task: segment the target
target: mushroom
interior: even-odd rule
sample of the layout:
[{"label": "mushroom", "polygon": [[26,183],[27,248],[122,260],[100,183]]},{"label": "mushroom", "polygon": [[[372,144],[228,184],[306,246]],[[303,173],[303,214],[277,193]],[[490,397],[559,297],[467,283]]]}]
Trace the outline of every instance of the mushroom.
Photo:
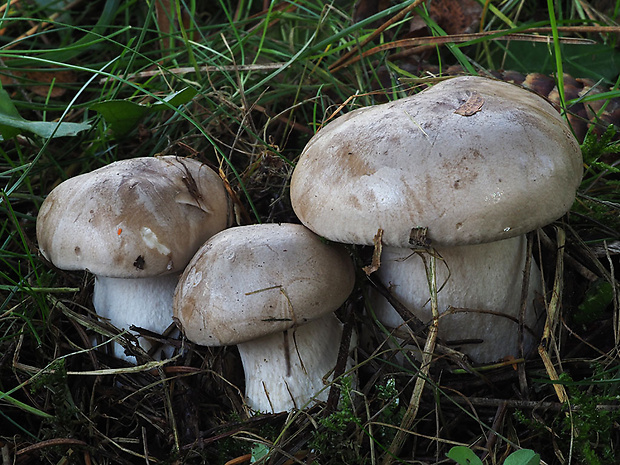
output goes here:
[{"label": "mushroom", "polygon": [[[378,275],[397,298],[425,322],[430,318],[428,285],[422,261],[410,250],[431,245],[446,265],[438,272],[439,304],[439,336],[446,340],[483,340],[476,344],[464,344],[459,348],[477,363],[519,355],[518,328],[521,285],[526,259],[524,235],[557,219],[570,209],[583,173],[580,146],[559,114],[547,101],[513,84],[471,76],[449,79],[411,97],[350,112],[322,128],[307,144],[293,173],[291,183],[291,205],[303,224],[328,240],[352,244],[372,245],[376,234],[382,237],[383,253]],[[532,301],[535,293],[542,291],[536,264],[531,265],[525,324],[531,331],[524,333],[526,352],[535,342],[539,316]],[[377,307],[378,317],[396,327],[403,322],[384,300]]]},{"label": "mushroom", "polygon": [[327,393],[323,379],[335,367],[343,327],[333,312],[348,298],[354,286],[354,271],[351,259],[341,246],[328,245],[301,224],[263,224],[231,228],[216,234],[203,245],[186,268],[176,289],[174,300],[174,313],[188,339],[196,344],[214,346],[237,344],[244,368],[246,402],[251,409],[262,412],[280,412],[302,407],[312,400],[326,400]]},{"label": "mushroom", "polygon": [[[172,297],[181,272],[199,247],[211,236],[229,225],[230,217],[229,201],[222,181],[213,170],[196,160],[171,156],[137,158],[116,162],[91,172],[68,179],[53,189],[41,206],[37,220],[37,237],[41,254],[58,268],[66,270],[87,270],[95,275],[93,304],[99,316],[108,319],[117,327],[126,329],[133,325],[161,334],[172,322]],[[113,351],[116,356],[131,361],[123,352],[123,348],[115,342]],[[141,337],[140,344],[146,351],[152,345]]]}]

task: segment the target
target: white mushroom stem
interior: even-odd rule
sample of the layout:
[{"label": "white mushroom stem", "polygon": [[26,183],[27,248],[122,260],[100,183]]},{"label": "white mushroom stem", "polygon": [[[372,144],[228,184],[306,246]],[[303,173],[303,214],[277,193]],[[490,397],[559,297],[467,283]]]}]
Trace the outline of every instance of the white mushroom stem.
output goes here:
[{"label": "white mushroom stem", "polygon": [[[437,263],[438,307],[442,315],[439,320],[439,336],[445,342],[457,340],[481,340],[482,342],[453,346],[469,356],[475,362],[484,363],[519,355],[518,326],[523,278],[526,260],[526,236],[518,236],[510,239],[483,244],[435,249],[444,260]],[[425,323],[432,320],[429,298],[429,290],[424,264],[420,256],[407,249],[384,247],[378,277],[396,298]],[[540,272],[533,260],[530,270],[523,344],[526,353],[537,343],[537,331],[543,319],[533,302],[541,292]],[[378,297],[373,304],[378,318],[384,325],[394,328],[403,325],[403,320],[385,299]]]},{"label": "white mushroom stem", "polygon": [[291,410],[295,408],[302,408],[312,400],[326,401],[329,392],[325,379],[335,367],[339,350],[343,326],[332,312],[324,316],[282,333],[277,333],[239,344],[238,348],[242,359],[245,375],[246,389],[245,393],[248,406],[255,411],[272,413]]},{"label": "white mushroom stem", "polygon": [[[160,334],[166,330],[172,322],[173,309],[172,304],[174,292],[180,273],[173,273],[154,277],[130,279],[96,276],[94,288],[93,303],[98,315],[108,320],[119,329],[127,329],[133,325]],[[135,357],[126,355],[122,346],[114,341],[113,346],[113,354],[118,357],[135,363]],[[140,345],[146,352],[153,346],[146,338],[139,338]],[[172,347],[166,346],[162,348],[167,358],[172,355]],[[160,359],[161,350],[154,357]]]}]

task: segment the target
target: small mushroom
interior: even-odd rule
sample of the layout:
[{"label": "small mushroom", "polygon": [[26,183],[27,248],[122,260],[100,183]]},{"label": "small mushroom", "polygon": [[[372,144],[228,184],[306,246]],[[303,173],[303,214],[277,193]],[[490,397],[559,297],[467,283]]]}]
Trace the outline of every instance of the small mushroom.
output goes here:
[{"label": "small mushroom", "polygon": [[[94,306],[100,316],[109,319],[116,327],[128,329],[132,324],[161,334],[172,322],[172,298],[178,277],[197,249],[211,236],[229,225],[230,215],[227,193],[219,176],[207,166],[195,160],[171,156],[138,158],[116,162],[91,172],[66,180],[52,190],[41,206],[37,220],[37,237],[41,254],[61,270],[88,270],[95,275]],[[114,355],[128,359],[120,345],[114,344]],[[147,350],[152,344],[141,338],[141,346]]]},{"label": "small mushroom", "polygon": [[354,286],[354,272],[351,259],[342,247],[327,244],[301,224],[264,224],[230,228],[215,235],[204,244],[191,261],[180,279],[174,298],[174,312],[187,338],[196,344],[213,346],[237,344],[245,371],[247,404],[254,410],[264,412],[280,412],[302,407],[312,399],[326,400],[327,391],[318,394],[325,386],[323,379],[335,367],[343,327],[333,313],[348,297]]},{"label": "small mushroom", "polygon": [[[303,224],[328,240],[352,244],[372,245],[377,232],[382,233],[383,255],[378,274],[396,297],[421,319],[429,322],[428,288],[423,263],[411,250],[432,246],[445,261],[438,277],[440,318],[439,335],[445,340],[483,340],[459,347],[476,361],[485,362],[519,354],[518,340],[519,298],[526,259],[524,234],[554,221],[570,209],[583,173],[580,146],[554,107],[535,94],[511,84],[473,76],[449,79],[413,96],[385,104],[353,111],[324,126],[307,144],[294,171],[291,183],[292,207]],[[534,345],[539,318],[532,300],[541,287],[537,267],[532,263],[526,315],[525,350]],[[397,327],[402,321],[384,300],[377,310],[380,318]]]}]

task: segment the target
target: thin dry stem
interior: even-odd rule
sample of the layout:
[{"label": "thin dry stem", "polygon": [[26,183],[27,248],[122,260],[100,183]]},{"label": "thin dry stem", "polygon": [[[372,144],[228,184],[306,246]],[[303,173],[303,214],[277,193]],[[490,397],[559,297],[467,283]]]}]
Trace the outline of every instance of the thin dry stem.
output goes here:
[{"label": "thin dry stem", "polygon": [[435,254],[431,253],[428,267],[425,259],[425,265],[427,272],[427,278],[429,282],[431,308],[433,319],[428,329],[428,335],[425,345],[420,370],[418,374],[411,399],[400,426],[391,444],[382,461],[382,465],[390,465],[395,457],[397,457],[407,437],[419,410],[422,393],[429,375],[430,367],[434,354],[435,345],[437,338],[439,315],[437,297],[436,267],[436,261]]},{"label": "thin dry stem", "polygon": [[[560,305],[562,296],[563,286],[564,262],[563,258],[565,243],[565,234],[564,230],[558,227],[556,231],[557,248],[556,269],[552,297],[547,307],[547,317],[544,328],[541,343],[538,348],[538,352],[542,360],[548,375],[551,380],[558,381],[559,377],[555,367],[550,358],[549,351],[552,348],[556,355],[560,353],[556,343],[554,331],[559,321],[560,313]],[[568,399],[565,387],[560,384],[554,384],[553,387],[560,402],[565,403]]]}]

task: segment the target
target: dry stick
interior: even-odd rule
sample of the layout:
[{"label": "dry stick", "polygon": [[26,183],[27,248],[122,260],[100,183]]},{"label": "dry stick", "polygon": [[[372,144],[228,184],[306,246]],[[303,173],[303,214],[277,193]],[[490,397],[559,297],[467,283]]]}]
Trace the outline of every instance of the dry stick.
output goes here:
[{"label": "dry stick", "polygon": [[379,35],[386,29],[396,22],[399,21],[415,8],[425,1],[423,0],[418,0],[402,10],[389,20],[376,29],[363,41],[359,44],[358,48],[351,50],[345,54],[329,67],[332,72],[339,68],[363,47]]},{"label": "dry stick", "polygon": [[498,432],[504,421],[506,414],[507,408],[507,404],[508,403],[504,402],[497,407],[496,413],[492,424],[489,433],[484,449],[485,451],[482,458],[483,460],[488,457],[491,452],[497,441],[498,436]]},{"label": "dry stick", "polygon": [[143,450],[145,458],[146,464],[146,465],[150,465],[149,455],[148,446],[148,439],[146,430],[145,426],[142,426],[141,430],[142,434]]},{"label": "dry stick", "polygon": [[33,452],[37,452],[41,450],[49,447],[66,446],[81,446],[88,447],[88,445],[85,441],[77,439],[69,438],[54,438],[46,440],[24,447],[21,449],[17,450],[15,455],[19,456],[20,455],[29,454]]},{"label": "dry stick", "polygon": [[[567,265],[571,267],[584,278],[592,282],[596,281],[599,277],[599,276],[579,262],[579,261],[570,255],[564,252],[564,261]],[[538,229],[538,236],[543,247],[549,250],[555,250],[556,246],[553,242],[542,229]]]},{"label": "dry stick", "polygon": [[[536,410],[565,411],[578,411],[582,409],[579,405],[567,407],[569,406],[557,402],[545,401],[534,401],[514,399],[502,399],[478,397],[469,397],[465,398],[457,397],[451,397],[450,401],[456,404],[463,405],[481,407],[498,407],[504,404],[510,408]],[[595,407],[596,410],[605,411],[616,411],[620,410],[620,405],[606,404],[597,404]]]},{"label": "dry stick", "polygon": [[0,14],[4,14],[4,13],[8,6],[9,8],[13,6],[19,2],[21,0],[8,0],[10,1],[2,5],[0,5]]},{"label": "dry stick", "polygon": [[[519,33],[507,33],[507,30],[499,30],[481,33],[459,34],[444,36],[429,36],[397,40],[377,46],[355,56],[350,57],[346,60],[340,59],[334,64],[330,66],[330,71],[334,72],[342,68],[350,65],[362,59],[377,53],[394,48],[435,45],[441,45],[449,43],[461,43],[483,38],[487,37],[491,40],[511,40],[548,43],[550,40],[550,36],[545,36],[529,34],[523,32]],[[595,41],[588,39],[565,37],[559,37],[560,43],[591,45],[595,44]],[[620,32],[620,27],[610,27],[609,32]],[[537,32],[543,28],[532,28],[531,30]]]},{"label": "dry stick", "polygon": [[353,326],[354,306],[352,302],[348,302],[346,306],[346,315],[341,338],[341,342],[332,378],[334,381],[330,388],[324,412],[325,416],[329,415],[336,410],[340,396],[340,388],[339,384],[341,380],[339,379],[345,372],[347,368],[347,362],[349,357]]},{"label": "dry stick", "polygon": [[614,264],[610,254],[610,251],[606,240],[603,243],[606,257],[608,261],[610,272],[610,281],[608,281],[612,284],[613,294],[613,307],[614,305],[613,322],[615,345],[617,351],[620,338],[620,329],[618,316],[618,312],[620,305],[620,297],[618,293],[618,283],[615,278]]},{"label": "dry stick", "polygon": [[380,279],[375,276],[367,275],[366,277],[375,291],[387,300],[392,307],[399,315],[405,323],[408,328],[410,329],[413,336],[417,336],[424,335],[427,329],[427,325],[423,322],[390,292]]},{"label": "dry stick", "polygon": [[[172,74],[180,75],[197,72],[195,67],[183,67],[167,68],[157,64],[157,69],[152,69],[131,74],[120,74],[113,77],[105,76],[98,81],[101,85],[118,79],[133,80],[141,78],[147,78],[167,73]],[[285,67],[287,63],[266,63],[262,64],[234,65],[223,65],[219,66],[211,65],[207,65],[199,67],[199,71],[208,73],[213,72],[242,71],[254,71],[258,72],[275,70]]]},{"label": "dry stick", "polygon": [[[404,322],[402,329],[398,328],[391,329],[391,334],[405,341],[409,340],[414,341],[419,348],[422,339],[428,336],[427,331],[428,325],[423,322],[394,296],[376,276],[372,275],[367,277],[371,285],[376,292],[385,298],[392,307],[399,315]],[[436,338],[435,352],[443,355],[447,355],[451,360],[462,368],[466,372],[473,373],[481,377],[481,375],[475,371],[467,361],[465,356],[460,352],[449,347],[440,338]],[[449,306],[448,311],[453,308]]]},{"label": "dry stick", "polygon": [[[553,347],[557,354],[557,348],[553,332],[559,320],[559,310],[563,289],[563,274],[564,262],[563,258],[565,245],[565,234],[564,230],[558,227],[556,230],[557,248],[556,267],[552,297],[548,305],[546,321],[541,342],[538,348],[538,352],[542,360],[548,375],[551,380],[558,380],[559,377],[549,355],[549,348]],[[554,389],[559,400],[562,404],[568,400],[564,386],[560,384],[553,384]]]},{"label": "dry stick", "polygon": [[[524,330],[525,314],[528,308],[528,299],[530,283],[530,275],[532,259],[533,242],[532,233],[528,233],[527,236],[526,256],[525,265],[523,272],[522,286],[521,290],[519,316],[518,346],[519,354],[519,358],[524,358],[524,346],[523,348]],[[525,371],[525,364],[523,363],[518,365],[518,376],[520,388],[522,396],[527,397],[527,379]]]},{"label": "dry stick", "polygon": [[400,427],[396,432],[395,436],[389,448],[383,458],[382,465],[390,465],[395,457],[399,454],[416,417],[419,408],[421,397],[429,372],[437,337],[439,313],[438,312],[436,270],[436,262],[435,253],[430,253],[430,262],[426,268],[430,291],[430,301],[433,320],[428,329],[428,336],[425,345],[420,370],[417,377],[411,399],[403,418]]}]

